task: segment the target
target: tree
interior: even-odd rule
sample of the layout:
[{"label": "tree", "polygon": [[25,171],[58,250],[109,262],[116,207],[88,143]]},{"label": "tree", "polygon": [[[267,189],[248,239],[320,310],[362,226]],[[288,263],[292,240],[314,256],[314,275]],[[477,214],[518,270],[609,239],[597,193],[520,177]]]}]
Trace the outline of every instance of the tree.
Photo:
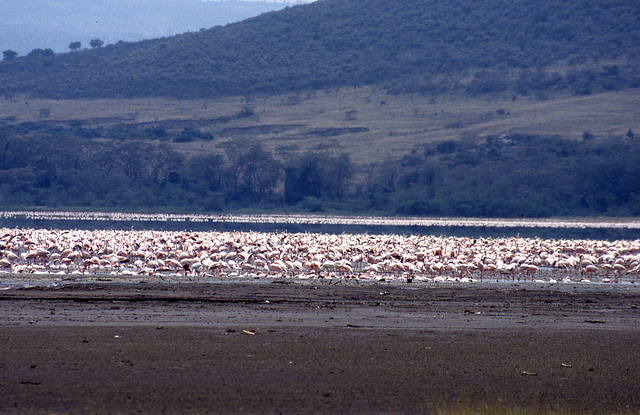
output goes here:
[{"label": "tree", "polygon": [[69,44],[69,48],[74,51],[75,51],[79,50],[82,46],[81,42],[77,41],[76,41]]},{"label": "tree", "polygon": [[225,173],[224,168],[224,161],[223,156],[219,154],[213,155],[199,156],[186,160],[184,171],[184,177],[191,188],[202,187],[201,195],[207,191],[216,192],[223,190],[223,181]]},{"label": "tree", "polygon": [[633,133],[632,129],[629,129],[626,134],[627,137],[631,139],[633,139],[635,136],[634,131]]},{"label": "tree", "polygon": [[324,169],[325,161],[321,156],[315,153],[308,153],[297,160],[292,161],[285,169],[284,190],[284,195],[285,203],[290,204],[295,204],[301,201],[306,197],[310,197],[321,198],[327,181]]},{"label": "tree", "polygon": [[325,167],[326,176],[329,186],[328,190],[330,195],[333,197],[341,198],[345,196],[353,175],[353,167],[349,155],[345,153],[343,153],[336,157],[329,158],[326,162]]},{"label": "tree", "polygon": [[52,49],[48,48],[43,50],[43,49],[38,48],[33,50],[27,54],[27,57],[39,59],[42,58],[51,58],[55,56],[55,52]]},{"label": "tree", "polygon": [[595,137],[591,132],[587,131],[586,130],[583,134],[583,141],[589,141],[594,139]]},{"label": "tree", "polygon": [[92,39],[90,42],[90,46],[93,48],[99,48],[103,46],[104,44],[104,42],[102,40],[98,39]]},{"label": "tree", "polygon": [[15,58],[16,56],[17,58],[18,53],[12,50],[7,50],[3,51],[3,59],[6,60],[10,60]]},{"label": "tree", "polygon": [[249,140],[242,140],[228,141],[223,144],[228,162],[228,167],[226,171],[226,182],[227,192],[230,198],[237,201],[243,200],[262,201],[271,199],[277,186],[280,175],[280,167],[269,151],[265,149],[261,143]]}]

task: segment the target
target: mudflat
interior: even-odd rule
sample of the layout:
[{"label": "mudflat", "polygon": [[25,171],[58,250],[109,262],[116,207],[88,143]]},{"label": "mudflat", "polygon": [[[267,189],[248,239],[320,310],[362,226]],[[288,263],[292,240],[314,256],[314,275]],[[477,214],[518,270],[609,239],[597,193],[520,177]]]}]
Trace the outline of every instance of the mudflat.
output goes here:
[{"label": "mudflat", "polygon": [[209,283],[66,282],[53,286],[0,291],[0,413],[493,413],[503,411],[546,413],[640,413],[640,289],[637,285],[573,284],[416,284],[273,280],[220,282]]}]

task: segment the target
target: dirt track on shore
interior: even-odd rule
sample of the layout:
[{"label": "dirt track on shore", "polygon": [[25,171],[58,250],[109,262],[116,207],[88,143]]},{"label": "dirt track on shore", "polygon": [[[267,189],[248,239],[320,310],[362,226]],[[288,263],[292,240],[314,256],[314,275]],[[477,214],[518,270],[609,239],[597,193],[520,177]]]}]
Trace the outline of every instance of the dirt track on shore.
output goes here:
[{"label": "dirt track on shore", "polygon": [[330,285],[320,282],[261,281],[205,284],[71,283],[50,287],[0,291],[0,395],[0,413],[428,413],[442,410],[470,412],[516,408],[539,412],[640,413],[640,289],[635,286],[603,286],[510,284],[398,284]]}]

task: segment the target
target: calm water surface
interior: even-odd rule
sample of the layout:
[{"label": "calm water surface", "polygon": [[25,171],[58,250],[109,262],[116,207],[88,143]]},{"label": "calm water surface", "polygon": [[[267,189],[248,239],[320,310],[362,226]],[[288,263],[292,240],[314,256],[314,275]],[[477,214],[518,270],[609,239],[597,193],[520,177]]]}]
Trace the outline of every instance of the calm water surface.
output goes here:
[{"label": "calm water surface", "polygon": [[110,213],[98,212],[92,213],[60,212],[5,211],[0,213],[0,227],[12,228],[71,229],[96,230],[100,229],[190,231],[244,231],[341,234],[349,233],[452,236],[479,238],[519,237],[551,239],[562,239],[635,240],[640,238],[640,220],[608,220],[588,219],[566,220],[531,219],[481,219],[459,218],[404,218],[349,216],[289,215],[193,215]]}]

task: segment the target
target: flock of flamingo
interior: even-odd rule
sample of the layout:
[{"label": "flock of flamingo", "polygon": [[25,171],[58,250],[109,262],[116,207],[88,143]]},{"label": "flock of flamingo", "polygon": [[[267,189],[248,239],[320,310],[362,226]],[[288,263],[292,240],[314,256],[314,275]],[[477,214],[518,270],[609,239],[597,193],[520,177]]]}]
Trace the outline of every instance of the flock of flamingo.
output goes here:
[{"label": "flock of flamingo", "polygon": [[40,211],[0,211],[0,218],[39,220],[93,221],[159,222],[258,223],[281,224],[327,224],[331,225],[400,226],[439,227],[441,226],[460,227],[524,228],[583,228],[640,229],[640,221],[623,219],[611,220],[591,220],[533,219],[459,218],[351,216],[296,214],[256,214],[252,215],[216,214],[181,214],[159,213],[102,212]]},{"label": "flock of flamingo", "polygon": [[14,229],[0,229],[0,277],[22,273],[56,275],[84,274],[104,277],[131,276],[170,278],[182,278],[198,281],[208,277],[322,278],[385,281],[391,280],[441,282],[510,281],[624,283],[637,283],[640,272],[640,241],[567,240],[511,237],[507,238],[481,238],[389,235],[258,232],[191,232],[153,231]]}]

